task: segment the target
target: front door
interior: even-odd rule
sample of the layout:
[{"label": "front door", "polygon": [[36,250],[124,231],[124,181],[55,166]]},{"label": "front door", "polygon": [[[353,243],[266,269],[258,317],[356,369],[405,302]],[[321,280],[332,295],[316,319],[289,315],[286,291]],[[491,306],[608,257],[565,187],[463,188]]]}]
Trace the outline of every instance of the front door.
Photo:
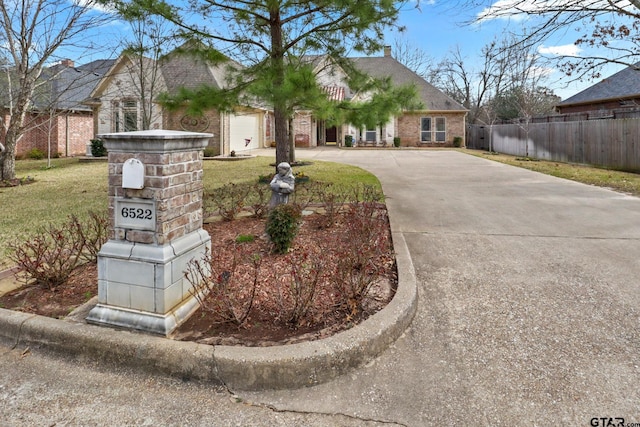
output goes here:
[{"label": "front door", "polygon": [[336,145],[337,143],[337,127],[333,126],[334,127],[327,127],[325,131],[325,140],[327,145]]}]

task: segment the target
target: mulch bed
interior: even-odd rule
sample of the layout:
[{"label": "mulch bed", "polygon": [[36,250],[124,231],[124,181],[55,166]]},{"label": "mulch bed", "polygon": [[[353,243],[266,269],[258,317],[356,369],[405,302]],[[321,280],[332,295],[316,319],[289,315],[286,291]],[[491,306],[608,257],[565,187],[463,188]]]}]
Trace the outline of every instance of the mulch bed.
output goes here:
[{"label": "mulch bed", "polygon": [[[383,273],[371,289],[370,293],[358,310],[345,310],[344,305],[337,305],[335,291],[330,276],[325,276],[319,285],[313,306],[308,315],[295,326],[287,322],[282,303],[288,298],[282,287],[284,283],[281,279],[290,273],[290,263],[287,257],[296,256],[320,245],[322,251],[314,250],[315,256],[321,256],[328,265],[336,262],[330,258],[337,251],[340,240],[333,237],[346,231],[350,224],[345,213],[339,214],[334,225],[328,228],[322,227],[325,216],[315,213],[304,217],[302,224],[289,253],[285,255],[272,254],[265,233],[265,220],[251,217],[237,219],[233,221],[215,221],[203,227],[212,235],[212,259],[216,259],[216,254],[228,254],[231,249],[242,245],[242,252],[248,254],[259,254],[262,261],[261,269],[270,272],[257,282],[251,313],[240,326],[227,322],[221,317],[202,308],[174,332],[173,339],[195,341],[207,344],[258,346],[278,345],[323,338],[352,327],[384,307],[393,297],[397,281],[394,256],[391,252],[379,262],[383,267]],[[57,318],[63,318],[97,294],[97,269],[95,265],[86,265],[77,269],[66,284],[52,290],[35,285],[27,285],[0,297],[0,307]],[[253,268],[245,257],[245,264],[237,266],[233,276],[236,286],[242,289],[250,289],[254,282]],[[251,241],[236,246],[236,240],[239,235],[252,237]],[[237,306],[241,307],[247,302],[245,293]]]}]

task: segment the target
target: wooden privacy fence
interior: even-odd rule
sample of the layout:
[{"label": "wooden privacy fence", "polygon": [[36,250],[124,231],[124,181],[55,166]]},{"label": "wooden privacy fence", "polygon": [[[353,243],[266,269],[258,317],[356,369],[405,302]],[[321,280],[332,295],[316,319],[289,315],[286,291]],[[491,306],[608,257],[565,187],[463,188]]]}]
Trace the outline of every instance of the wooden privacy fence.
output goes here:
[{"label": "wooden privacy fence", "polygon": [[542,123],[496,125],[490,126],[468,125],[466,141],[468,148],[488,150],[518,156],[526,156],[540,159],[573,163],[588,164],[613,169],[640,172],[640,118]]}]

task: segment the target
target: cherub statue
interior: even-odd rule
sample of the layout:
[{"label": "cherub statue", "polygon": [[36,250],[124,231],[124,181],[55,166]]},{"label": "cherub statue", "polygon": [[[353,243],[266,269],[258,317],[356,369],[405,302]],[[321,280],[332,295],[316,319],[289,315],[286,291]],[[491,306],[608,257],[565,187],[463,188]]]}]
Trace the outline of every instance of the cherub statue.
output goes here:
[{"label": "cherub statue", "polygon": [[272,192],[272,196],[269,205],[270,209],[280,204],[288,203],[288,196],[294,191],[295,185],[295,178],[293,174],[291,166],[287,162],[283,162],[277,165],[278,173],[274,175],[270,185]]}]

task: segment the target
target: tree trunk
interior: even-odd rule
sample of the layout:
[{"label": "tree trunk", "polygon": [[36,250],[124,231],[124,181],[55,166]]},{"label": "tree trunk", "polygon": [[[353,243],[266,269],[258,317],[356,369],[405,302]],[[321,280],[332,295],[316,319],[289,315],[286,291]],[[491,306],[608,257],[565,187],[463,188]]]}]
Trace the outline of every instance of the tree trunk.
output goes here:
[{"label": "tree trunk", "polygon": [[276,147],[276,171],[278,163],[290,161],[290,151],[288,132],[287,100],[282,98],[281,89],[284,84],[285,77],[284,56],[282,25],[279,6],[277,4],[270,12],[270,28],[272,52],[271,59],[274,72],[274,78],[273,85],[275,97],[274,98],[274,120]]},{"label": "tree trunk", "polygon": [[18,141],[22,135],[26,115],[28,107],[28,102],[32,96],[36,79],[40,72],[32,72],[31,74],[20,79],[20,91],[15,104],[11,110],[8,127],[5,136],[5,150],[0,155],[0,179],[5,180],[11,180],[15,178],[15,160]]},{"label": "tree trunk", "polygon": [[288,129],[287,116],[283,107],[274,106],[274,122],[276,146],[276,165],[283,162],[289,162],[290,159],[289,154],[289,146]]},{"label": "tree trunk", "polygon": [[[5,180],[11,180],[15,178],[15,161],[18,141],[22,135],[22,127],[26,113],[24,113],[15,115],[19,117],[12,117],[8,120],[11,120],[5,135],[5,150],[0,155],[0,179]],[[20,107],[25,109],[27,108],[19,104],[15,111]]]},{"label": "tree trunk", "polygon": [[290,165],[292,165],[296,162],[295,155],[295,142],[293,126],[293,119],[289,117],[288,124],[288,130],[289,152],[288,161]]},{"label": "tree trunk", "polygon": [[6,135],[5,142],[5,150],[0,153],[0,180],[11,180],[15,178],[15,164],[16,150],[15,133],[8,131]]}]

